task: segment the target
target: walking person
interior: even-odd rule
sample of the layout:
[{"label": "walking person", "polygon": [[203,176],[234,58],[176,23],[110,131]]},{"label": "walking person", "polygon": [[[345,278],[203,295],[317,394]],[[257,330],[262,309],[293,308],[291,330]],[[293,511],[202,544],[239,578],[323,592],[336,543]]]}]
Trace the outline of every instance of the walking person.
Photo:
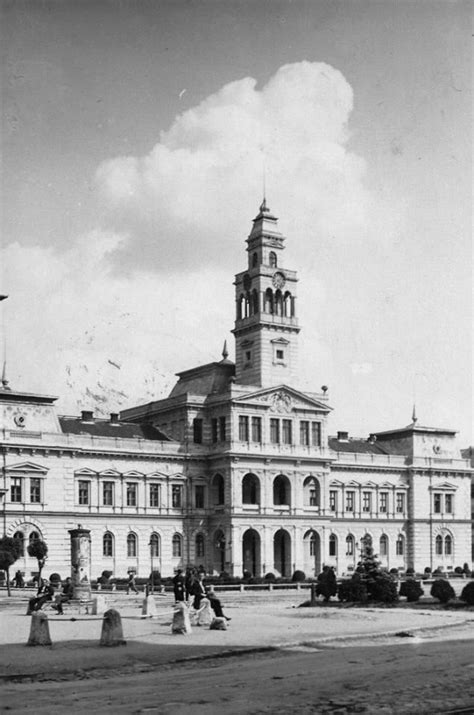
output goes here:
[{"label": "walking person", "polygon": [[138,594],[138,590],[136,586],[135,578],[135,574],[134,572],[130,572],[128,576],[127,589],[127,595],[129,594],[130,590],[134,591],[135,594]]}]

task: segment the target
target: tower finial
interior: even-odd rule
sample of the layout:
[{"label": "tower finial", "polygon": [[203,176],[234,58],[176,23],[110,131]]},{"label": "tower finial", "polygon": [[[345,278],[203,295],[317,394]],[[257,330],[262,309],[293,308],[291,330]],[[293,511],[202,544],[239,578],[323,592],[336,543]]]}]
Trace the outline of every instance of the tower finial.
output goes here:
[{"label": "tower finial", "polygon": [[412,417],[412,423],[415,424],[416,424],[417,420],[416,411],[416,405],[414,402],[413,406]]},{"label": "tower finial", "polygon": [[4,359],[3,366],[1,383],[4,390],[8,390],[12,389],[9,386],[9,382],[6,375],[6,359]]},{"label": "tower finial", "polygon": [[224,360],[227,360],[229,353],[227,347],[227,340],[225,340],[224,343],[222,352],[222,356]]}]

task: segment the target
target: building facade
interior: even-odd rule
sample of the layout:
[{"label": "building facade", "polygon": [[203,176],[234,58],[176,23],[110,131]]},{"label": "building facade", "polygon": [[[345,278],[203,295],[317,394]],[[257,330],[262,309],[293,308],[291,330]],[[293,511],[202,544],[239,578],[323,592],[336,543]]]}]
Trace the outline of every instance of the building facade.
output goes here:
[{"label": "building facade", "polygon": [[[456,447],[455,431],[421,426],[415,418],[406,428],[372,434],[366,439],[353,439],[343,432],[328,436],[327,419],[331,411],[326,387],[312,394],[297,390],[298,358],[297,273],[284,265],[284,239],[273,215],[263,201],[247,241],[247,267],[235,276],[235,363],[230,360],[225,346],[221,360],[181,372],[169,396],[100,420],[85,410],[80,417],[58,417],[52,397],[13,391],[4,383],[1,391],[3,532],[26,543],[41,536],[49,545],[48,569],[64,574],[69,570],[69,530],[81,526],[90,530],[93,577],[108,569],[120,577],[132,570],[145,577],[154,569],[170,576],[178,566],[203,565],[208,572],[290,575],[297,569],[312,577],[326,564],[334,565],[340,574],[352,571],[359,559],[362,539],[369,535],[382,563],[389,568],[448,569],[471,562],[471,466]],[[29,577],[37,568],[25,550],[18,564]]]}]

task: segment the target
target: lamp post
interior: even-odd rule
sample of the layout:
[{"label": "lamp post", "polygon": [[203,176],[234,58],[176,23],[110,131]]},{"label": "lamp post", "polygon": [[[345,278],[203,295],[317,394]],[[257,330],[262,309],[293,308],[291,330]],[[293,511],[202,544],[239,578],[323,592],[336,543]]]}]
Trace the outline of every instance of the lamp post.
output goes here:
[{"label": "lamp post", "polygon": [[153,542],[150,540],[149,544],[150,550],[151,571],[151,594],[155,593],[154,592],[154,572],[153,555],[154,557],[153,550]]}]

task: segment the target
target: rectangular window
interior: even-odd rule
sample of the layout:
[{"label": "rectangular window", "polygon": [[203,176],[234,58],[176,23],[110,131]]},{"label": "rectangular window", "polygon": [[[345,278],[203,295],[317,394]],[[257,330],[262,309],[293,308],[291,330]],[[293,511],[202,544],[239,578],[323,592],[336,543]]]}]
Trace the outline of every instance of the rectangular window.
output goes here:
[{"label": "rectangular window", "polygon": [[311,428],[312,432],[312,445],[318,447],[322,446],[321,445],[321,423],[317,422],[312,422]]},{"label": "rectangular window", "polygon": [[204,509],[205,488],[204,485],[196,485],[195,488],[195,507],[198,509]]},{"label": "rectangular window", "polygon": [[199,418],[195,418],[193,421],[193,442],[198,444],[202,443],[203,439],[203,420]]},{"label": "rectangular window", "polygon": [[284,444],[292,444],[292,421],[288,419],[282,419],[282,440]]},{"label": "rectangular window", "polygon": [[251,351],[249,350],[248,349],[245,353],[245,358],[246,362],[250,362],[251,360]]},{"label": "rectangular window", "polygon": [[151,483],[149,487],[149,503],[150,507],[160,507],[160,485],[155,483]]},{"label": "rectangular window", "polygon": [[181,508],[182,504],[182,487],[179,485],[173,485],[172,488],[172,507],[175,508]]},{"label": "rectangular window", "polygon": [[451,494],[446,494],[445,497],[445,512],[449,514],[453,513],[453,495]]},{"label": "rectangular window", "polygon": [[137,506],[137,483],[126,483],[126,505],[132,507]]},{"label": "rectangular window", "polygon": [[404,542],[402,538],[398,538],[396,542],[396,555],[401,556],[404,554]]},{"label": "rectangular window", "polygon": [[270,439],[271,443],[276,444],[280,444],[280,423],[279,419],[271,418],[270,421]]},{"label": "rectangular window", "polygon": [[306,446],[310,445],[309,444],[309,422],[307,421],[300,421],[300,444]]},{"label": "rectangular window", "polygon": [[337,491],[333,490],[330,490],[329,497],[329,505],[330,511],[336,512],[337,508]]},{"label": "rectangular window", "polygon": [[284,359],[284,350],[280,349],[277,349],[276,352],[276,359],[280,361],[283,361]]},{"label": "rectangular window", "polygon": [[441,494],[435,492],[434,497],[434,513],[438,513],[437,514],[441,513]]},{"label": "rectangular window", "polygon": [[211,428],[212,442],[215,443],[219,441],[218,426],[218,419],[216,418],[212,418],[211,423]]},{"label": "rectangular window", "polygon": [[90,505],[90,482],[81,480],[78,483],[78,499],[79,505]]},{"label": "rectangular window", "polygon": [[41,503],[41,479],[37,478],[30,478],[30,503]]},{"label": "rectangular window", "polygon": [[363,494],[362,507],[362,511],[365,512],[370,512],[371,510],[371,492],[364,491]]},{"label": "rectangular window", "polygon": [[386,492],[381,492],[379,495],[379,511],[383,513],[387,513],[388,507],[388,493]]},{"label": "rectangular window", "polygon": [[405,510],[405,494],[400,492],[396,494],[396,512],[399,513],[403,513]]},{"label": "rectangular window", "polygon": [[239,415],[239,441],[249,442],[249,417],[244,415]]},{"label": "rectangular window", "polygon": [[346,494],[346,511],[349,512],[354,512],[355,495],[355,491],[347,491]]},{"label": "rectangular window", "polygon": [[114,506],[114,482],[103,482],[103,506]]},{"label": "rectangular window", "polygon": [[11,502],[22,502],[22,478],[11,478]]},{"label": "rectangular window", "polygon": [[226,439],[226,417],[222,415],[219,419],[219,435],[220,441],[225,441]]},{"label": "rectangular window", "polygon": [[258,443],[262,443],[262,419],[259,417],[252,417],[252,441]]}]

